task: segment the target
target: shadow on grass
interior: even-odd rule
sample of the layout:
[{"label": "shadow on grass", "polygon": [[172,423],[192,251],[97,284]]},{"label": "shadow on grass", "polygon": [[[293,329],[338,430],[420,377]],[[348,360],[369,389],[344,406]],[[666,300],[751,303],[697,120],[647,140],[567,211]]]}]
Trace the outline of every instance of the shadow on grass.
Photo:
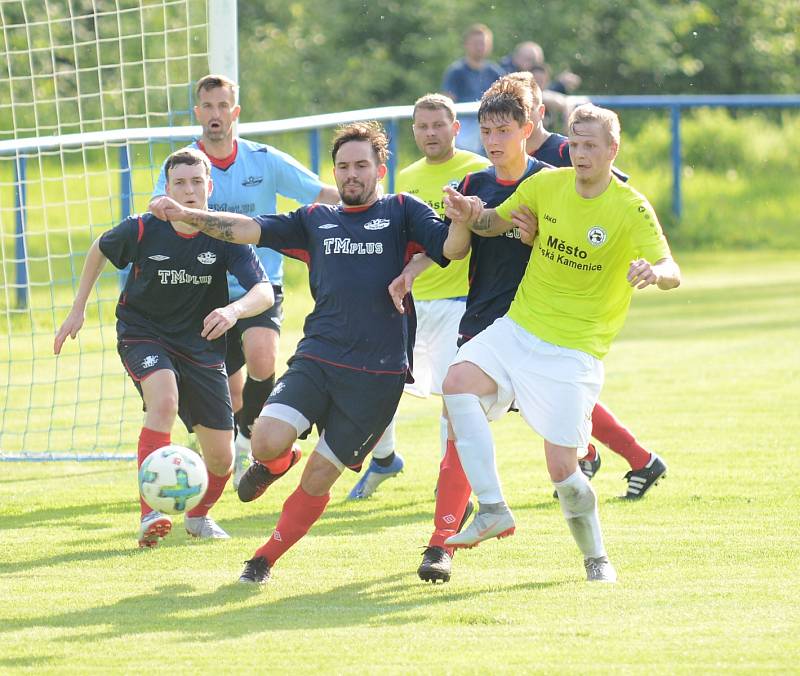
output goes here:
[{"label": "shadow on grass", "polygon": [[3,528],[8,530],[15,529],[46,526],[57,522],[59,526],[71,527],[76,526],[85,527],[85,523],[77,521],[85,516],[101,516],[105,514],[119,514],[133,512],[135,504],[130,499],[114,502],[96,503],[39,509],[16,515],[3,515]]},{"label": "shadow on grass", "polygon": [[[7,484],[20,485],[18,484],[35,482],[41,484],[48,481],[63,481],[75,477],[85,477],[91,475],[103,475],[101,474],[115,475],[119,474],[120,469],[118,463],[114,468],[106,464],[104,468],[90,471],[76,472],[72,472],[64,474],[46,474],[28,477],[29,478],[6,478],[0,479],[0,485]],[[41,467],[43,463],[36,463]]]},{"label": "shadow on grass", "polygon": [[[535,581],[504,586],[494,585],[459,587],[452,585],[432,587],[405,573],[345,584],[330,590],[273,598],[270,594],[273,586],[280,583],[274,579],[263,588],[233,582],[208,593],[197,593],[190,584],[170,584],[144,594],[124,598],[111,605],[49,615],[45,617],[11,619],[3,623],[0,635],[40,628],[71,630],[80,627],[82,631],[53,640],[81,643],[109,639],[127,638],[143,632],[173,631],[179,625],[187,640],[231,640],[270,630],[320,629],[356,626],[377,622],[383,625],[412,625],[430,621],[429,608],[463,600],[471,600],[478,596],[506,595],[521,591],[540,590],[574,583],[570,581]],[[497,621],[474,613],[442,619],[449,624],[493,624]],[[37,664],[41,660],[37,655],[29,659],[15,658],[15,664],[20,666]]]}]

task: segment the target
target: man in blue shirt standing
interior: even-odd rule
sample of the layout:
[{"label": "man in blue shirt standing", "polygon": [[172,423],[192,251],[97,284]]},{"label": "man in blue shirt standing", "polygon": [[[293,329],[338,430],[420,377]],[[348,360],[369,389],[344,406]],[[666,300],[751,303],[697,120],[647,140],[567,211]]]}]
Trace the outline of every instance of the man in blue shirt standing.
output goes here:
[{"label": "man in blue shirt standing", "polygon": [[[493,41],[492,31],[484,24],[473,24],[466,32],[464,38],[464,57],[452,63],[444,73],[441,91],[458,103],[480,100],[483,94],[494,82],[506,73],[496,62],[486,60],[492,51]],[[461,129],[456,141],[458,147],[480,154],[484,152],[481,142],[476,115],[460,115]]]}]

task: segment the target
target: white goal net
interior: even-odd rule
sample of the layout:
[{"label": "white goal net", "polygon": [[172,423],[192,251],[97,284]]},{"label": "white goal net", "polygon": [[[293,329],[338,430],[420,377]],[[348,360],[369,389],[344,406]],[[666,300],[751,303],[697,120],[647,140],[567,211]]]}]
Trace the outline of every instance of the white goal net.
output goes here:
[{"label": "white goal net", "polygon": [[71,306],[86,251],[94,238],[129,214],[145,210],[159,166],[170,149],[187,137],[168,139],[164,129],[191,125],[192,83],[208,72],[208,0],[0,0],[0,460],[21,457],[119,457],[133,453],[141,419],[141,400],[122,371],[115,347],[114,309],[119,291],[120,274],[109,265],[90,300],[85,326],[76,341],[68,340],[58,359],[53,354],[53,336]]}]

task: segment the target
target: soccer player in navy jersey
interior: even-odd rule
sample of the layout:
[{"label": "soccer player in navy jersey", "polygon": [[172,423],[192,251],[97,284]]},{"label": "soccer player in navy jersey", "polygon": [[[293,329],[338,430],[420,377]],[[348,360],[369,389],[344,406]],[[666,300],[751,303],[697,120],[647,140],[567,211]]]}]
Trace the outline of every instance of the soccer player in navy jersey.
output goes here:
[{"label": "soccer player in navy jersey", "polygon": [[[145,418],[138,445],[138,465],[155,449],[170,444],[170,434],[176,415],[196,434],[208,469],[209,486],[201,503],[185,515],[185,528],[191,536],[206,538],[229,537],[207,513],[219,498],[230,475],[233,458],[233,416],[224,363],[226,333],[239,319],[262,312],[274,303],[272,287],[252,248],[210,238],[176,219],[162,220],[151,213],[130,217],[98,238],[89,249],[73,307],[55,336],[54,353],[59,354],[68,335],[74,339],[84,323],[86,302],[107,261],[121,269],[133,265],[116,308],[119,355],[144,401]],[[198,150],[184,149],[171,154],[165,164],[167,195],[183,206],[205,211],[212,188],[209,160]],[[139,547],[154,547],[172,528],[170,516],[154,511],[141,499]],[[226,272],[232,273],[247,292],[241,298],[229,303]]]},{"label": "soccer player in navy jersey", "polygon": [[[549,166],[525,153],[525,142],[533,127],[528,118],[534,102],[532,93],[521,83],[504,78],[497,82],[483,95],[478,117],[484,149],[492,165],[483,170],[467,174],[457,189],[461,194],[478,196],[489,206],[498,205],[514,192],[519,182]],[[501,236],[488,238],[472,235],[468,274],[470,281],[465,311],[459,326],[459,347],[484,329],[507,311],[527,265],[531,248],[520,240],[518,228],[511,228]],[[450,428],[437,484],[434,529],[417,572],[421,579],[433,582],[449,580],[454,549],[445,545],[445,540],[456,533],[464,518],[472,489],[461,466],[453,434]],[[417,257],[405,270],[391,290],[398,300],[407,292],[421,266]]]},{"label": "soccer player in navy jersey", "polygon": [[[624,499],[639,500],[667,472],[667,466],[661,457],[643,447],[629,429],[600,401],[592,411],[592,436],[625,459],[631,469],[624,477],[629,484]],[[531,112],[532,131],[525,148],[530,155],[555,167],[571,167],[571,163],[568,140],[566,136],[548,131],[543,125],[544,109],[541,90],[530,72],[511,73],[506,77],[518,80],[530,89],[534,98],[534,106]],[[582,470],[590,479],[600,467],[601,462],[599,453],[593,444],[589,444],[587,455],[578,462]],[[628,175],[612,165],[612,173],[622,181],[628,181]]]},{"label": "soccer player in navy jersey", "polygon": [[397,309],[387,289],[413,253],[421,250],[442,266],[466,255],[471,234],[463,227],[445,225],[428,205],[407,194],[379,196],[378,183],[386,173],[388,140],[378,122],[349,124],[337,130],[332,149],[335,178],[342,202],[341,206],[311,205],[285,215],[249,217],[187,209],[164,196],[153,206],[156,213],[188,222],[207,234],[229,241],[269,246],[308,263],[311,290],[316,305],[305,321],[304,334],[285,374],[279,379],[253,429],[252,446],[255,461],[240,482],[239,495],[245,502],[256,498],[300,459],[294,442],[316,424],[320,438],[305,467],[298,487],[286,501],[272,536],[246,563],[240,582],[265,583],[278,558],[300,539],[322,514],[328,502],[330,489],[346,467],[356,472],[389,425],[399,401],[407,375],[408,326],[406,316]]},{"label": "soccer player in navy jersey", "polygon": [[[304,204],[319,202],[334,204],[340,200],[335,187],[321,182],[318,177],[290,156],[271,146],[236,137],[234,126],[242,110],[237,103],[238,85],[225,76],[211,74],[200,79],[195,88],[195,117],[202,127],[202,136],[191,145],[205,153],[211,162],[214,190],[209,202],[209,208],[216,211],[228,211],[253,216],[277,211],[276,195],[280,194]],[[270,248],[259,248],[257,254],[268,275],[273,288],[275,303],[269,310],[239,322],[228,332],[226,362],[237,430],[235,445],[236,453],[233,482],[235,488],[249,461],[251,429],[274,385],[280,332],[283,315],[283,256]],[[232,299],[240,298],[246,291],[233,276],[229,276],[229,292]],[[154,197],[164,194],[165,177],[163,168],[153,193]],[[246,379],[243,367],[246,363]]]}]

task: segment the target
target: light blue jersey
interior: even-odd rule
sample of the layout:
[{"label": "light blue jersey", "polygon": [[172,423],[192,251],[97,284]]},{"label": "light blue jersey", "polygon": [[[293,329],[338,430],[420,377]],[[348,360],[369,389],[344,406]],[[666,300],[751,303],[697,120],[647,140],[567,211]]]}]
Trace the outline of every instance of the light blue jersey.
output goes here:
[{"label": "light blue jersey", "polygon": [[[212,159],[211,177],[213,182],[213,191],[209,198],[210,210],[233,212],[251,216],[277,213],[276,197],[280,194],[304,204],[312,203],[324,187],[318,177],[299,163],[295,159],[271,146],[242,139],[237,139],[233,160]],[[256,252],[272,284],[281,285],[283,277],[283,256],[276,251],[266,248],[258,248]],[[230,298],[234,300],[244,295],[245,291],[234,277],[228,276]],[[163,165],[152,197],[165,194],[165,176]],[[190,147],[204,150],[196,140]]]}]

